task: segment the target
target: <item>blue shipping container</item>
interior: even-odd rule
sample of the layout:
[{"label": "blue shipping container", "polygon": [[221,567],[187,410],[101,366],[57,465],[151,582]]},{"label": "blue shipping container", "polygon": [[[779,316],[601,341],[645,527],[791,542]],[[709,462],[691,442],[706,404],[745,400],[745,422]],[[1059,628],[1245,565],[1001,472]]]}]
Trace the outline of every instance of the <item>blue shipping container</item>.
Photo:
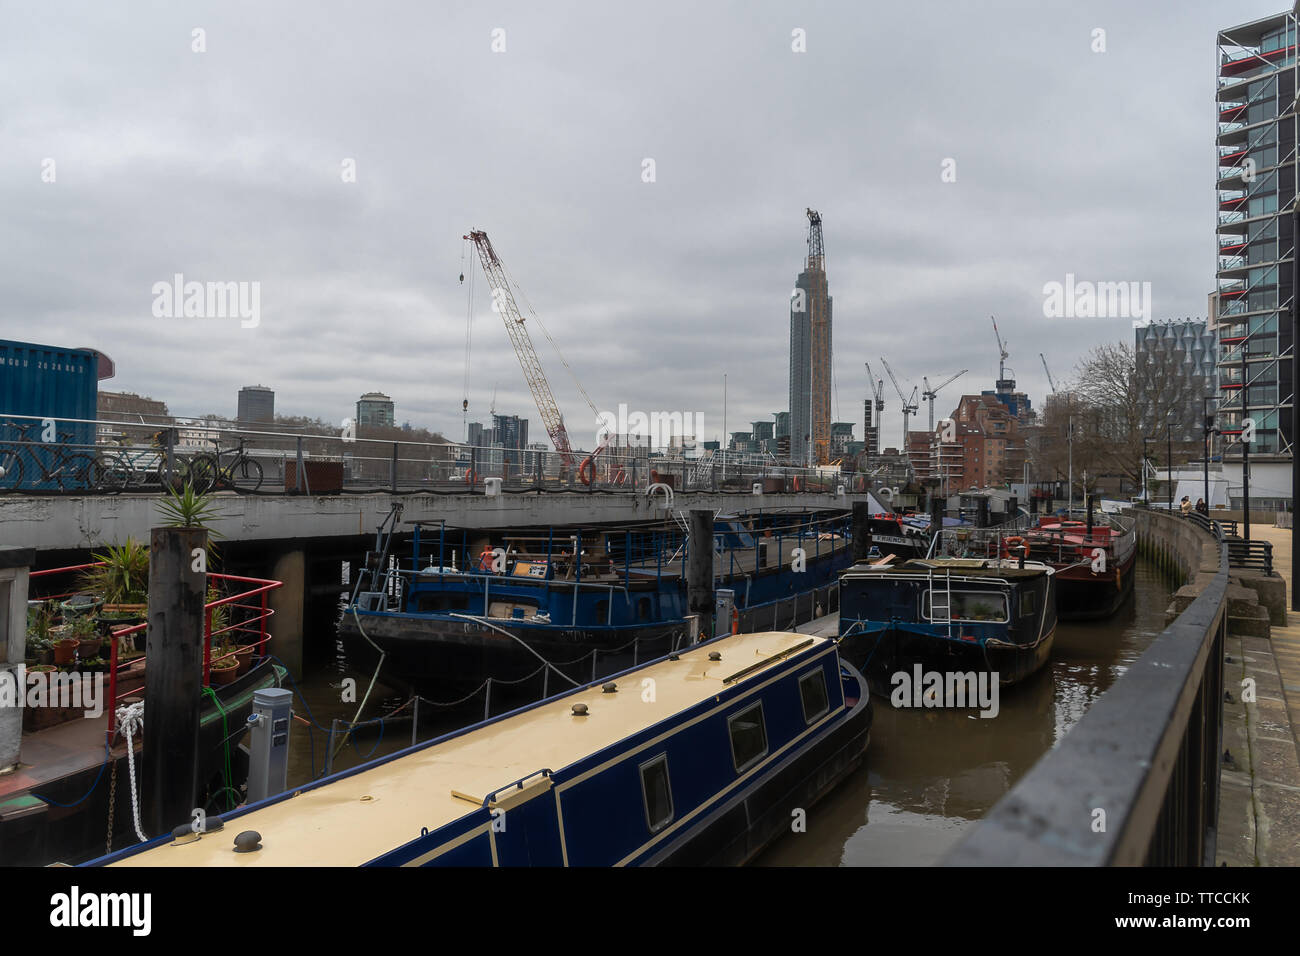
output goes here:
[{"label": "blue shipping container", "polygon": [[[57,471],[66,476],[68,469],[59,465],[72,454],[94,455],[98,386],[98,353],[92,350],[66,348],[0,340],[0,447],[18,454],[21,464],[21,488],[31,490],[55,490],[60,486],[58,480],[45,476]],[[49,436],[56,439],[47,446],[35,445],[14,446],[9,443],[24,440],[24,427],[28,440],[39,443]],[[12,490],[14,484],[0,477],[0,490]],[[55,419],[52,436],[43,419]],[[37,416],[37,420],[14,418],[8,416]],[[74,423],[65,419],[81,419]],[[69,486],[65,476],[64,487]]]}]

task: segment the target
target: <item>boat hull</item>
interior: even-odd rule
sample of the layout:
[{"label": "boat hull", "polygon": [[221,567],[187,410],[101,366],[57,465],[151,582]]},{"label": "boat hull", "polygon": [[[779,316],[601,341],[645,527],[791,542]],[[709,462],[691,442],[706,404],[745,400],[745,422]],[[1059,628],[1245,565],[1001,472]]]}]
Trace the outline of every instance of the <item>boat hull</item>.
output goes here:
[{"label": "boat hull", "polygon": [[999,686],[1009,686],[1021,682],[1041,668],[1049,658],[1055,635],[1054,627],[1034,643],[1025,645],[991,640],[981,643],[927,633],[900,624],[871,634],[851,634],[841,638],[840,649],[842,659],[863,672],[872,692],[888,698],[895,691],[897,674],[912,675],[918,666],[926,673],[996,673]]},{"label": "boat hull", "polygon": [[1089,567],[1076,567],[1065,570],[1058,570],[1056,574],[1058,617],[1065,620],[1094,620],[1110,617],[1120,609],[1133,593],[1136,558],[1135,554],[1116,571],[1099,574],[1092,572]]},{"label": "boat hull", "polygon": [[852,699],[846,689],[846,703],[850,704],[848,713],[811,744],[793,753],[789,758],[711,813],[706,813],[699,824],[651,859],[645,865],[690,866],[736,866],[750,861],[783,834],[790,832],[793,811],[809,809],[864,762],[869,744],[873,710],[867,682],[857,670],[844,665],[846,681],[856,688]]}]

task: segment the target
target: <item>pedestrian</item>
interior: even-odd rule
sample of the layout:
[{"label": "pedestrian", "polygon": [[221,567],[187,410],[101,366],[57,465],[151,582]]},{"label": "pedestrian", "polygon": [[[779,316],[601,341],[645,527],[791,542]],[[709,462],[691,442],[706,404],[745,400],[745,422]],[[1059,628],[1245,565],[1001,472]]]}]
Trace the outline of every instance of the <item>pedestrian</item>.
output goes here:
[{"label": "pedestrian", "polygon": [[1208,515],[1209,510],[1208,506],[1203,498],[1199,498],[1195,507],[1196,511],[1204,515]]},{"label": "pedestrian", "polygon": [[1183,496],[1180,503],[1180,507],[1181,513],[1185,516],[1191,512],[1193,507],[1188,496]]}]

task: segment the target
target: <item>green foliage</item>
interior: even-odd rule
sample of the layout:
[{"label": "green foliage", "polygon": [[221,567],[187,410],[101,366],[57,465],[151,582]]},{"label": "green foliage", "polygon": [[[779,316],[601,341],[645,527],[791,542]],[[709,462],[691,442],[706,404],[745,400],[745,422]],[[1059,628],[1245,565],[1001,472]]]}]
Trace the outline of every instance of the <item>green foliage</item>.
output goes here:
[{"label": "green foliage", "polygon": [[211,522],[223,516],[217,509],[213,494],[197,491],[188,479],[180,488],[173,488],[168,490],[158,506],[164,526],[176,528],[203,528],[209,531],[209,537],[219,537],[220,533],[211,528]]},{"label": "green foliage", "polygon": [[111,546],[103,553],[91,555],[95,560],[102,563],[88,571],[83,577],[82,587],[103,596],[105,604],[138,604],[146,602],[149,573],[149,552],[145,545],[128,537],[127,542],[120,546]]}]

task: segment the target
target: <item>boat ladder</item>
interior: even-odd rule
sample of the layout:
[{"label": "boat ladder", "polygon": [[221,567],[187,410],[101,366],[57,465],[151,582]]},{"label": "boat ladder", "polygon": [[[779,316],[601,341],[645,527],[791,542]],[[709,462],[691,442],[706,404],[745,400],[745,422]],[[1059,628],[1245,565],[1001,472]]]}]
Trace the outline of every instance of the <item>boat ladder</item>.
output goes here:
[{"label": "boat ladder", "polygon": [[949,638],[952,636],[951,573],[949,569],[945,569],[944,575],[939,579],[943,585],[942,591],[937,587],[933,567],[929,570],[930,614],[931,622],[937,624],[946,624]]}]

